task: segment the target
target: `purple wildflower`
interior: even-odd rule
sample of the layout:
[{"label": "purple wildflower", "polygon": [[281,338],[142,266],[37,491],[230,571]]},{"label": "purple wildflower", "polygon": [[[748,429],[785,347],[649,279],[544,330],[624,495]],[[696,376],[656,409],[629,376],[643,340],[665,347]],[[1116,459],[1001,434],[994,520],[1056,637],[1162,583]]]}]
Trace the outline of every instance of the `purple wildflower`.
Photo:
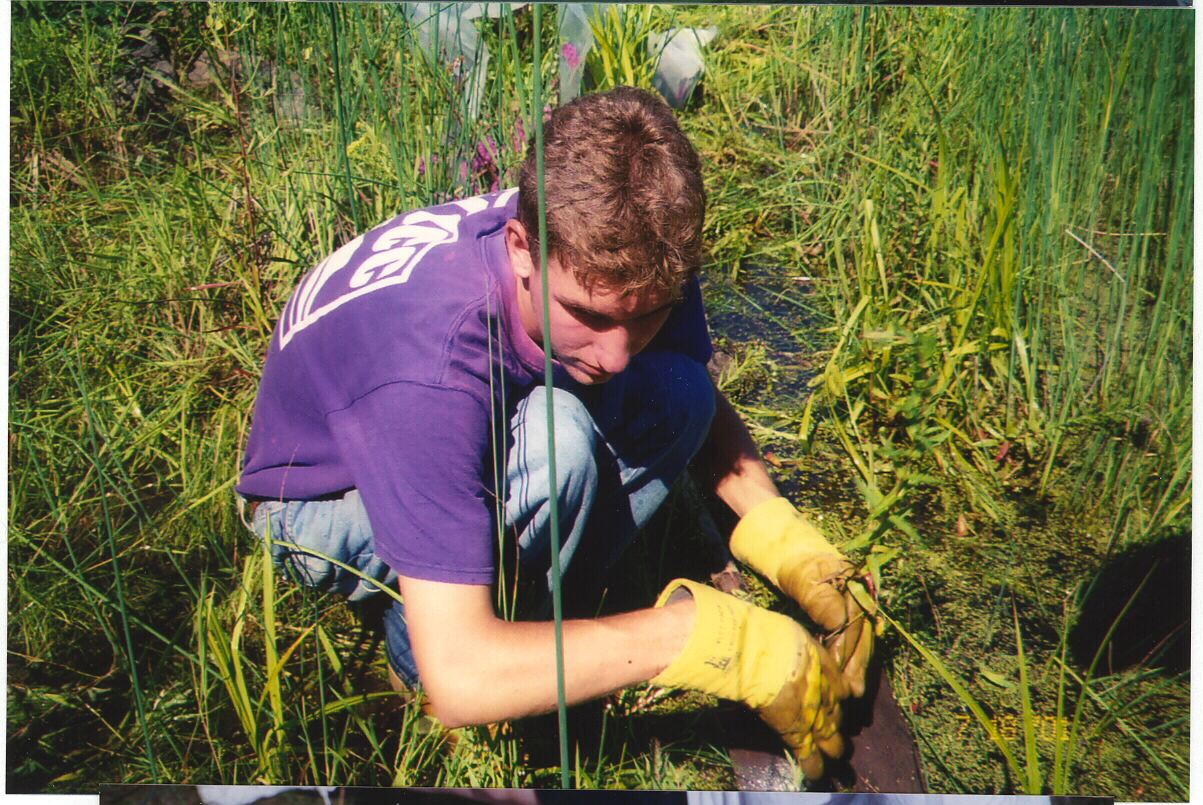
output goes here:
[{"label": "purple wildflower", "polygon": [[[426,157],[419,155],[417,168],[419,177],[425,175],[427,167],[426,162]],[[436,155],[431,156],[431,162],[437,162],[439,158],[437,154]]]},{"label": "purple wildflower", "polygon": [[574,70],[580,65],[580,56],[574,43],[565,43],[562,48],[562,56],[570,69]]},{"label": "purple wildflower", "polygon": [[527,137],[521,116],[518,116],[513,135],[513,150],[518,153],[523,153],[525,149],[527,141]]},{"label": "purple wildflower", "polygon": [[487,137],[483,140],[478,142],[474,159],[474,169],[481,170],[487,167],[495,167],[495,159],[498,154],[498,148],[496,143],[491,137]]},{"label": "purple wildflower", "polygon": [[487,137],[477,143],[476,151],[472,161],[472,171],[474,176],[480,178],[482,186],[489,181],[490,192],[497,190],[499,186],[498,178],[500,172],[495,160],[499,153],[497,144],[491,137]]}]

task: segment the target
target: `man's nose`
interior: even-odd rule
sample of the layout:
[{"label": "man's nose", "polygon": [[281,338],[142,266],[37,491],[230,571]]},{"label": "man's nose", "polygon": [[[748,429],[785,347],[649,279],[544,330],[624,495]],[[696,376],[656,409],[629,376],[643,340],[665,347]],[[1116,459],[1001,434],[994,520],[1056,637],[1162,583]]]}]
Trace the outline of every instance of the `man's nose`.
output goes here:
[{"label": "man's nose", "polygon": [[617,374],[626,369],[632,356],[632,341],[630,331],[625,327],[617,326],[601,334],[596,345],[595,358],[600,369],[611,374]]}]

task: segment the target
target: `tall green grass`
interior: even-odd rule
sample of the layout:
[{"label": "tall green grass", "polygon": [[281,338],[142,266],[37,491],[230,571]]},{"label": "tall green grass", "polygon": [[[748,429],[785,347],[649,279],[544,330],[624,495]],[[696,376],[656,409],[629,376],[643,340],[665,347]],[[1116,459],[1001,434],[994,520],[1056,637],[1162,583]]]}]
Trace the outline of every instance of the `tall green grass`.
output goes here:
[{"label": "tall green grass", "polygon": [[[932,654],[921,654],[902,673],[946,682],[979,666],[970,644],[991,655],[1004,591],[1039,612],[1018,637],[1046,664],[1075,625],[1073,605],[1059,602],[1120,548],[1190,532],[1191,323],[1193,184],[1193,19],[1130,11],[963,9],[934,14],[917,9],[779,10],[759,20],[755,35],[723,43],[706,79],[716,108],[693,131],[721,172],[713,181],[710,225],[715,266],[738,288],[764,276],[763,265],[790,265],[797,291],[780,282],[776,300],[797,306],[800,319],[774,318],[769,328],[813,349],[815,323],[827,325],[824,352],[805,403],[743,406],[757,421],[756,434],[782,450],[801,444],[810,456],[789,462],[830,474],[833,451],[841,458],[861,506],[817,509],[829,529],[879,566],[893,557],[885,594],[892,605],[934,612],[921,637],[955,657],[937,671]],[[1041,744],[1040,756],[1056,773],[1033,777],[1032,740],[1010,774],[992,776],[959,759],[963,748],[932,737],[926,753],[947,786],[1075,790],[1084,766]],[[1062,718],[1049,692],[1079,685],[1075,725],[1096,737],[1107,716],[1091,709],[1099,682],[1080,669],[1058,681],[1044,669],[1035,698],[991,697],[996,719],[1016,710],[1031,717]],[[1148,710],[1121,742],[1143,758],[1175,758],[1132,794],[1147,797],[1150,785],[1166,785],[1167,799],[1185,795],[1182,759]],[[733,365],[758,364],[762,383],[806,374],[787,352],[771,356],[740,345]],[[1142,699],[1143,670],[1107,679],[1117,712]],[[940,628],[940,610],[975,634],[952,637]],[[1149,41],[1173,59],[1136,59],[1134,47]],[[1050,550],[1081,569],[1062,577],[1046,559]],[[810,287],[826,302],[817,316],[802,289]],[[916,709],[927,696],[907,691]]]},{"label": "tall green grass", "polygon": [[[442,734],[390,691],[362,692],[366,679],[384,678],[379,654],[338,634],[359,632],[346,614],[276,589],[238,521],[232,494],[266,340],[281,306],[304,271],[359,230],[404,209],[512,183],[523,146],[521,85],[531,72],[514,42],[532,37],[529,18],[485,28],[494,64],[478,116],[470,115],[445,64],[427,56],[401,6],[230,5],[159,7],[178,60],[207,55],[215,81],[203,87],[178,80],[173,105],[145,123],[114,105],[105,88],[119,57],[117,25],[146,14],[138,7],[28,6],[18,8],[19,41],[12,75],[24,116],[16,122],[11,400],[10,645],[26,660],[9,694],[15,720],[77,712],[99,732],[76,747],[119,741],[122,751],[89,753],[80,773],[52,760],[54,742],[33,738],[22,772],[35,787],[70,788],[81,779],[256,781],[294,779],[422,784],[519,785],[517,766],[488,773],[446,765]],[[373,719],[363,709],[383,698],[396,713]],[[44,692],[62,687],[84,691],[68,698]],[[478,171],[472,160],[482,152],[493,158]],[[303,87],[304,105],[287,95]]]},{"label": "tall green grass", "polygon": [[[907,467],[954,468],[983,511],[1007,527],[1005,509],[993,501],[1018,489],[1070,509],[1100,498],[1117,502],[1101,537],[1108,549],[1185,528],[1190,486],[1190,306],[1193,204],[1190,28],[1173,15],[1149,13],[965,11],[935,19],[907,12],[864,9],[846,35],[849,48],[869,36],[873,65],[843,85],[857,102],[847,120],[848,148],[828,165],[826,180],[840,214],[828,221],[832,237],[849,244],[831,259],[838,283],[830,297],[847,337],[834,352],[817,387],[842,442],[858,462],[871,507],[904,509],[908,490],[929,480]],[[1136,42],[1184,57],[1167,61],[1133,58]],[[851,182],[838,181],[856,162],[863,167]],[[916,40],[937,42],[936,49],[919,52]],[[876,488],[887,478],[894,488],[890,494]]]},{"label": "tall green grass", "polygon": [[[1001,523],[1013,486],[1067,507],[1103,496],[1118,502],[1103,539],[1112,548],[1181,529],[1190,508],[1190,306],[1192,238],[1192,24],[1170,12],[977,9],[931,14],[913,8],[778,11],[751,37],[726,44],[712,73],[742,90],[738,104],[718,91],[720,107],[697,136],[733,170],[720,181],[710,221],[718,266],[738,280],[743,262],[784,261],[828,280],[819,285],[836,319],[829,361],[800,427],[808,441],[822,421],[854,462],[880,531],[906,526],[909,499],[930,479],[920,466],[958,474],[979,508]],[[1137,42],[1180,57],[1158,60],[1134,57]],[[743,203],[754,191],[761,204]]]},{"label": "tall green grass", "polygon": [[[289,293],[307,269],[363,229],[406,209],[514,183],[530,121],[533,36],[542,35],[542,85],[554,88],[560,43],[525,12],[471,24],[490,54],[478,105],[462,92],[470,77],[429,56],[401,4],[21,4],[13,10],[11,181],[8,773],[12,790],[88,791],[98,780],[508,786],[556,783],[538,736],[514,727],[462,731],[455,742],[383,683],[384,657],[349,608],[276,581],[240,520],[232,496],[267,338]],[[1191,162],[1189,26],[1181,15],[1136,12],[734,7],[643,10],[651,27],[720,24],[701,98],[682,115],[708,170],[710,273],[742,294],[755,266],[772,264],[821,296],[787,293],[799,316],[774,320],[802,345],[827,349],[817,394],[767,413],[756,433],[844,453],[864,492],[869,514],[840,527],[863,544],[912,552],[926,539],[933,487],[953,486],[989,521],[1014,529],[1016,501],[1042,494],[1069,516],[1086,499],[1117,501],[1092,522],[1099,550],[1180,528],[1189,514]],[[648,691],[631,691],[609,703],[599,739],[573,755],[573,779],[584,785],[707,788],[731,782],[721,751],[694,735],[708,703],[677,702],[666,716]],[[170,105],[149,116],[118,107],[106,87],[123,66],[121,24],[152,22],[171,42],[179,75]],[[1094,681],[1082,710],[1173,756],[1181,728],[1151,732],[1141,711],[1156,694],[1123,695]],[[674,552],[657,543],[637,570],[649,603]],[[654,744],[625,725],[643,718],[677,725]],[[774,358],[755,343],[740,355],[748,373]],[[194,86],[186,74],[203,54],[215,81]],[[922,594],[900,588],[890,611],[922,604]],[[512,588],[498,585],[498,610],[514,613]],[[1180,59],[1136,58],[1148,42]]]}]

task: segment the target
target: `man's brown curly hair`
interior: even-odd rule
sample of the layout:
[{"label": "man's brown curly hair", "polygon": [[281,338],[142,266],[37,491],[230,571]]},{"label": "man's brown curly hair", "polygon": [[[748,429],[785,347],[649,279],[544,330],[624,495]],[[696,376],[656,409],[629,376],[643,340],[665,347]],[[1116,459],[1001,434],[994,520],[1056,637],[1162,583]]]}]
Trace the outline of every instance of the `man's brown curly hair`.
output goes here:
[{"label": "man's brown curly hair", "polygon": [[[547,210],[547,247],[587,290],[599,287],[622,293],[657,291],[677,295],[683,282],[697,273],[701,265],[705,196],[698,155],[665,102],[652,93],[632,87],[619,87],[606,92],[586,95],[552,112],[544,123],[544,182]],[[538,243],[538,209],[536,152],[532,135],[519,177],[518,220],[527,231],[533,253]]]}]

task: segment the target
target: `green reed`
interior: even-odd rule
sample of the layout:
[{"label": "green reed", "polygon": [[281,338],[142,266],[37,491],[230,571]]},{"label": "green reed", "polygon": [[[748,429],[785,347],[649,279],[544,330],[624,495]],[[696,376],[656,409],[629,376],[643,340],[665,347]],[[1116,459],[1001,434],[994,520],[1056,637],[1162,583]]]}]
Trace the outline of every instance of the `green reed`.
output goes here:
[{"label": "green reed", "polygon": [[[1001,492],[1013,464],[999,465],[998,454],[1020,458],[1037,491],[1070,503],[1099,495],[1120,501],[1108,538],[1115,546],[1176,527],[1188,505],[1190,363],[1183,348],[1189,323],[1191,189],[1188,30],[1169,15],[1071,11],[1038,14],[986,9],[920,17],[901,9],[849,9],[833,23],[835,48],[857,54],[844,72],[825,64],[810,71],[852,102],[852,110],[811,154],[825,164],[817,181],[836,213],[828,218],[832,300],[844,335],[816,386],[821,393],[812,403],[840,412],[831,422],[863,474],[870,505],[881,496],[872,489],[892,474],[896,489],[908,466],[952,464],[976,487]],[[1136,40],[1183,57],[1159,62],[1131,58]]]}]

